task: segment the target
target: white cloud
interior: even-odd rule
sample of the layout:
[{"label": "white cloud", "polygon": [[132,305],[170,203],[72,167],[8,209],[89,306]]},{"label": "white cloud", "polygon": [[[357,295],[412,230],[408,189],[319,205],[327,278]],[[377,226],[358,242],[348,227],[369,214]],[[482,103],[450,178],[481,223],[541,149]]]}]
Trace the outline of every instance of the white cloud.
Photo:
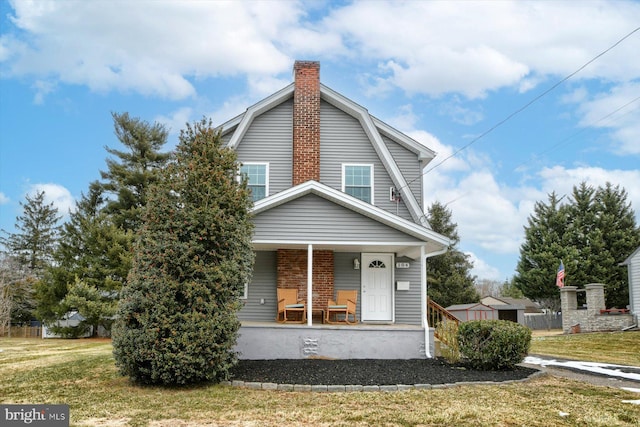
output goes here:
[{"label": "white cloud", "polygon": [[[470,98],[481,98],[491,91],[506,87],[521,91],[530,90],[550,76],[565,76],[610,46],[640,21],[640,4],[633,2],[584,2],[578,5],[564,2],[402,2],[382,1],[339,4],[269,1],[233,2],[135,2],[123,1],[63,2],[42,0],[37,2],[12,2],[15,30],[0,37],[0,60],[6,75],[32,75],[48,84],[36,95],[39,102],[59,82],[87,86],[96,91],[123,91],[179,99],[197,96],[193,81],[212,77],[246,75],[252,91],[265,93],[273,87],[269,77],[290,71],[294,57],[341,58],[379,64],[378,71],[362,80],[371,94],[388,93],[393,86],[410,93],[422,93],[434,96],[446,93],[458,93]],[[579,73],[574,79],[601,79],[620,82],[635,80],[640,74],[640,38],[632,36]]]},{"label": "white cloud", "polygon": [[463,106],[463,104],[458,96],[454,96],[453,99],[442,104],[440,108],[440,114],[449,116],[454,122],[469,126],[481,122],[484,118],[484,114],[479,109],[475,110],[472,109],[467,106]]},{"label": "white cloud", "polygon": [[[517,255],[524,237],[523,228],[533,211],[534,204],[539,201],[546,202],[549,194],[554,191],[560,196],[571,196],[572,188],[584,181],[593,187],[604,186],[607,182],[625,189],[630,203],[636,214],[636,220],[640,223],[640,181],[640,170],[610,170],[594,167],[580,167],[568,169],[561,166],[544,168],[538,172],[535,186],[509,186],[498,182],[492,172],[486,170],[482,171],[442,173],[435,182],[427,175],[425,182],[426,191],[425,198],[426,207],[435,201],[446,204],[452,213],[452,219],[458,226],[461,243],[483,249],[488,253]],[[479,278],[494,278],[477,272]]]},{"label": "white cloud", "polygon": [[34,104],[39,105],[44,104],[44,100],[46,96],[50,93],[55,90],[56,86],[54,82],[43,80],[36,80],[32,86],[36,93],[34,97]]},{"label": "white cloud", "polygon": [[467,160],[466,154],[453,156],[454,148],[441,142],[438,138],[426,131],[422,130],[414,130],[412,131],[405,131],[406,134],[417,141],[421,142],[426,146],[437,153],[436,157],[428,164],[426,170],[428,171],[434,168],[433,172],[428,172],[429,179],[433,179],[432,177],[435,173],[443,171],[462,171],[469,170],[470,166]]},{"label": "white cloud", "polygon": [[[493,49],[482,46],[457,51],[453,51],[447,48],[424,48],[420,55],[420,60],[415,59],[405,66],[395,61],[390,61],[386,64],[393,72],[393,83],[410,93],[428,93],[434,96],[438,96],[446,93],[459,92],[470,98],[481,98],[486,96],[486,92],[504,86],[510,86],[516,83],[528,73],[528,68],[524,65],[511,60]],[[469,69],[473,69],[473,73],[469,73]]]},{"label": "white cloud", "polygon": [[32,195],[39,192],[45,192],[44,201],[48,204],[53,203],[53,206],[58,209],[58,214],[63,217],[65,217],[71,212],[75,211],[75,200],[67,188],[58,184],[50,183],[39,183],[35,184],[32,184],[26,194]]},{"label": "white cloud", "polygon": [[[355,2],[342,8],[336,8],[324,22],[329,32],[339,32],[349,49],[367,59],[380,61],[392,74],[385,79],[407,92],[437,95],[449,92],[461,93],[471,98],[484,96],[486,92],[508,86],[523,91],[531,90],[548,75],[566,76],[607,48],[637,26],[640,16],[640,4],[632,2],[583,2],[578,5],[566,2],[487,2],[477,1],[455,2]],[[628,81],[640,76],[640,39],[631,37],[579,73],[574,79],[598,78],[613,81]]]},{"label": "white cloud", "polygon": [[627,201],[631,203],[636,215],[638,221],[640,218],[640,170],[611,170],[595,167],[580,167],[569,169],[559,166],[549,168],[545,168],[540,171],[539,175],[541,179],[541,190],[546,194],[555,191],[560,196],[565,195],[570,196],[572,192],[573,187],[578,185],[584,181],[589,185],[594,187],[603,186],[608,182],[615,186],[618,185],[626,191],[628,196]]},{"label": "white cloud", "polygon": [[469,257],[469,261],[473,263],[473,267],[470,273],[475,276],[479,279],[494,280],[502,280],[501,272],[496,268],[488,264],[488,263],[481,259],[472,252],[464,252]]},{"label": "white cloud", "polygon": [[193,118],[193,109],[188,107],[183,107],[170,113],[168,116],[162,115],[157,116],[153,121],[163,124],[172,135],[178,135],[182,129],[184,129],[186,124],[191,122]]},{"label": "white cloud", "polygon": [[0,205],[8,204],[10,202],[10,198],[7,196],[2,192],[0,192]]},{"label": "white cloud", "polygon": [[580,122],[581,126],[609,129],[611,138],[615,141],[613,151],[620,155],[640,155],[640,105],[640,83],[633,82],[614,86],[606,93],[595,94],[589,99],[581,98],[580,111],[582,117]]},{"label": "white cloud", "polygon": [[292,2],[131,2],[126,1],[60,2],[42,0],[38,2],[15,2],[13,22],[19,30],[28,34],[28,45],[12,36],[3,36],[0,53],[5,60],[4,67],[11,76],[33,75],[70,84],[85,85],[96,91],[129,91],[175,99],[181,99],[195,95],[195,89],[189,79],[219,76],[233,76],[240,72],[256,77],[274,75],[290,69],[292,60],[276,46],[281,31],[296,22],[291,18],[300,15],[299,4]]}]

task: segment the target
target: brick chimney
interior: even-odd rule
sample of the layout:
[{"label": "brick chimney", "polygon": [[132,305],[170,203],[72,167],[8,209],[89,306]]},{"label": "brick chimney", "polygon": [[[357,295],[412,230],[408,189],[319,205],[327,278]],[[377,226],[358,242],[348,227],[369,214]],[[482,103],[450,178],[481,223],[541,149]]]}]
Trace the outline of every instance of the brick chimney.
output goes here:
[{"label": "brick chimney", "polygon": [[316,61],[295,61],[294,66],[294,76],[295,82],[293,116],[293,161],[292,182],[294,186],[310,180],[320,181],[320,63]]}]

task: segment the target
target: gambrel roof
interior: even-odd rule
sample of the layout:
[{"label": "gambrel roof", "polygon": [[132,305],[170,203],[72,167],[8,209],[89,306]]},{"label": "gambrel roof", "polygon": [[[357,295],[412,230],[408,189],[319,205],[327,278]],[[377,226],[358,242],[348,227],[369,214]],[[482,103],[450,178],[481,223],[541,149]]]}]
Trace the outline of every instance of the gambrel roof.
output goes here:
[{"label": "gambrel roof", "polygon": [[[395,187],[401,191],[401,195],[414,221],[424,226],[429,227],[419,203],[409,188],[409,184],[405,179],[383,140],[382,134],[408,150],[415,153],[424,166],[435,157],[435,152],[369,114],[367,109],[354,102],[325,86],[320,84],[321,99],[358,120],[377,154],[392,180]],[[246,112],[224,123],[221,128],[223,134],[233,133],[228,143],[229,148],[236,149],[255,118],[265,112],[292,98],[296,84],[292,83],[279,91],[248,108]]]}]

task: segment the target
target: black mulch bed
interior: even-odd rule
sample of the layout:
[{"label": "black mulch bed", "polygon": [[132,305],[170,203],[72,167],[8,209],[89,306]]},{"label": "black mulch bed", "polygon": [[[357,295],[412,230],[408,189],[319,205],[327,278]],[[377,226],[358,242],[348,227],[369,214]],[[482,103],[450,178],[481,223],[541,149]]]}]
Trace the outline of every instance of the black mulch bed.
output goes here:
[{"label": "black mulch bed", "polygon": [[442,359],[384,360],[358,359],[342,360],[307,359],[293,360],[240,360],[232,372],[232,380],[269,383],[319,385],[351,385],[444,384],[448,383],[489,381],[498,382],[523,379],[535,373],[536,369],[518,366],[514,370],[494,371],[480,371],[464,367],[463,365],[452,365]]}]

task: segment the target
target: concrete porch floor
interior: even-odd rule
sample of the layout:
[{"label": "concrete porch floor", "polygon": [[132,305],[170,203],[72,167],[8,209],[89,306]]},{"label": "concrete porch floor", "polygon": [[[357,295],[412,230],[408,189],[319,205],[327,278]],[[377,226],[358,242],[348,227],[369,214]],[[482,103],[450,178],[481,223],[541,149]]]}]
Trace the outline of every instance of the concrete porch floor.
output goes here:
[{"label": "concrete porch floor", "polygon": [[[359,323],[355,325],[315,324],[311,326],[297,323],[255,322],[243,321],[235,350],[239,352],[239,358],[250,360],[318,358],[343,359],[413,359],[426,358],[424,329],[417,325]],[[429,330],[431,355],[434,354],[433,329]]]}]

